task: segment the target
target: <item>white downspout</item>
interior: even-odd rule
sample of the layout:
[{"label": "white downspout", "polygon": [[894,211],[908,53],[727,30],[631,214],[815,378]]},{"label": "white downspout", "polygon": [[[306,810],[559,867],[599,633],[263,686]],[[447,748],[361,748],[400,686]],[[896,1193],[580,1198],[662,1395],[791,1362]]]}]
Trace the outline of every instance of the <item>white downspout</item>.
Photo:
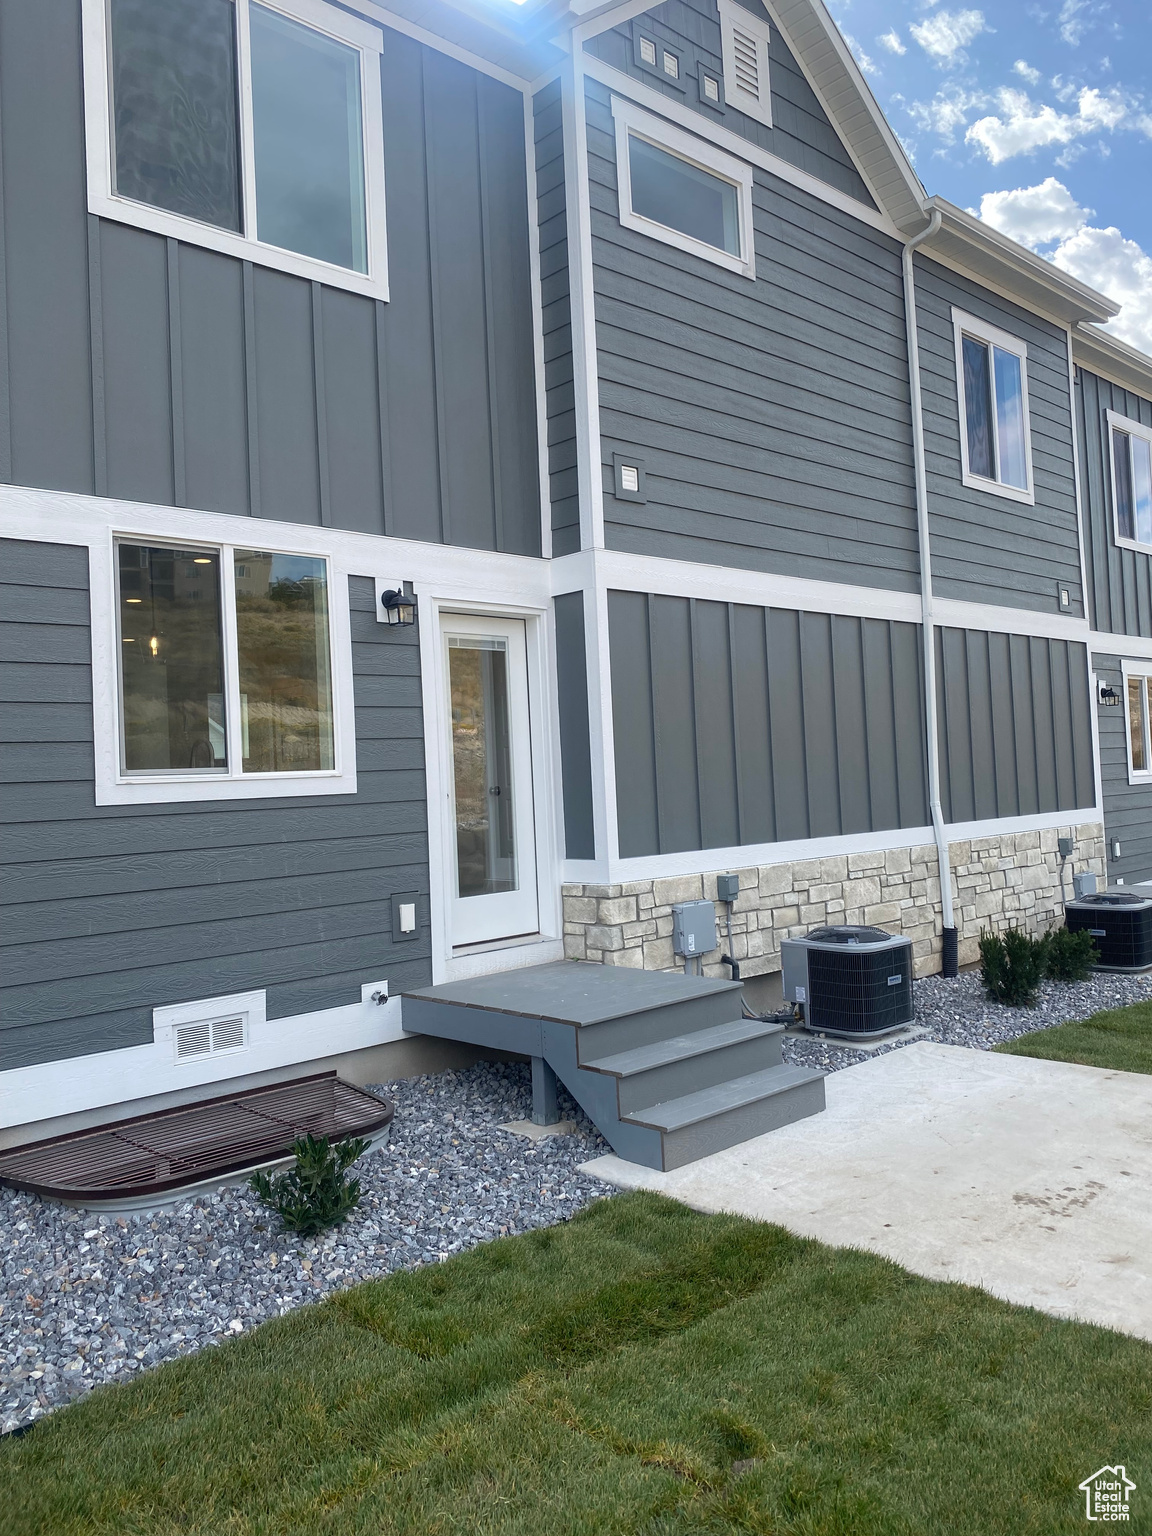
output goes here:
[{"label": "white downspout", "polygon": [[[902,255],[903,283],[907,338],[920,569],[929,803],[935,842],[937,848],[944,934],[955,929],[949,852],[940,798],[936,662],[934,638],[934,613],[930,547],[930,531],[921,391],[913,252],[938,232],[942,221],[941,209],[935,209],[927,227],[904,244]],[[945,937],[945,975],[949,974],[948,941]]]}]

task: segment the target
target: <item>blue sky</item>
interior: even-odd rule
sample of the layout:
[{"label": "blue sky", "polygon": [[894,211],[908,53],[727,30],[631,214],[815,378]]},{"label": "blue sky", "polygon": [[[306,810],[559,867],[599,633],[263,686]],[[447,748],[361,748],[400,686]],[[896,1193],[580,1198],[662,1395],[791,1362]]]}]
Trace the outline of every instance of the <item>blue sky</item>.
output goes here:
[{"label": "blue sky", "polygon": [[927,190],[969,209],[1123,304],[1123,311],[1111,330],[1152,354],[1152,5],[1149,0],[1009,0],[982,8],[943,0],[829,0],[829,8],[848,39],[881,106],[904,143]]}]

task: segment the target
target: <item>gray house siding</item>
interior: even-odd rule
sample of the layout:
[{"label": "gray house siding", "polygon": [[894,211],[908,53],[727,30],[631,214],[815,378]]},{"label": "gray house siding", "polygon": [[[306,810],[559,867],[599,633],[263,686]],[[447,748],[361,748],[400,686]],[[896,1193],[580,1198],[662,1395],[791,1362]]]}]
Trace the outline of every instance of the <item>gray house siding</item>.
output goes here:
[{"label": "gray house siding", "polygon": [[1077,371],[1077,401],[1086,560],[1092,624],[1097,630],[1152,638],[1152,556],[1116,545],[1107,410],[1152,428],[1152,403],[1080,367]]},{"label": "gray house siding", "polygon": [[1087,808],[1096,804],[1086,646],[1062,640],[945,628],[936,631],[938,691],[938,733],[942,807],[947,821],[955,823]]},{"label": "gray house siding", "polygon": [[[754,194],[758,275],[754,282],[619,224],[610,94],[591,82],[588,109],[607,546],[638,553],[911,591],[919,585],[905,330],[898,244],[851,217],[766,173],[756,172]],[[614,499],[611,463],[615,451],[644,460],[647,503]]]},{"label": "gray house siding", "polygon": [[[1127,709],[1123,705],[1097,709],[1109,880],[1130,884],[1152,881],[1152,783],[1130,784],[1128,776]],[[1094,671],[1103,680],[1109,683],[1123,696],[1123,680],[1120,656],[1095,653],[1092,658]],[[1112,857],[1113,839],[1119,839],[1121,852],[1119,860]]]},{"label": "gray house siding", "polygon": [[[1083,616],[1068,370],[1068,336],[1059,327],[929,260],[916,257],[918,323],[931,526],[933,578],[936,591],[944,597]],[[954,306],[1027,342],[1028,389],[1036,505],[1031,506],[963,485],[954,332],[950,309]],[[1070,587],[1071,609],[1060,609],[1058,586]]]},{"label": "gray house siding", "polygon": [[531,554],[541,550],[523,107],[521,94],[400,34],[386,30],[382,64],[391,302],[378,302],[86,214],[79,0],[0,0],[0,219],[6,235],[0,295],[8,332],[6,391],[0,393],[0,473],[13,483]]},{"label": "gray house siding", "polygon": [[576,551],[581,543],[577,472],[577,447],[573,387],[572,340],[568,256],[563,127],[560,82],[555,80],[533,98],[534,145],[537,186],[537,218],[540,261],[547,431],[547,447],[553,555],[560,556]]},{"label": "gray house siding", "polygon": [[573,592],[555,598],[557,695],[562,767],[562,789],[566,856],[571,859],[591,859],[595,857],[595,843],[583,592]]},{"label": "gray house siding", "polygon": [[[723,79],[720,18],[715,0],[671,0],[628,23],[597,35],[585,44],[585,49],[604,62],[753,143],[871,207],[875,205],[860,174],[775,25],[771,27],[769,57],[773,125],[769,127],[725,102],[720,109],[701,101],[698,88],[698,65],[705,65]],[[637,62],[634,38],[637,28],[677,51],[682,61],[681,80],[677,83]],[[746,7],[763,22],[768,19],[763,7],[753,4]]]},{"label": "gray house siding", "polygon": [[373,584],[358,576],[350,582],[359,792],[352,796],[119,807],[95,806],[87,555],[84,548],[7,540],[0,542],[3,670],[2,829],[3,853],[0,1049],[4,1069],[150,1042],[154,1006],[264,987],[270,1019],[359,1001],[361,982],[386,977],[397,990],[431,981],[428,898],[421,898],[418,936],[395,945],[392,940],[391,893],[429,888],[418,645],[413,631],[393,631],[375,621]]},{"label": "gray house siding", "polygon": [[910,624],[615,591],[610,594],[611,661],[620,851],[624,857],[922,826],[927,818],[919,629]]}]

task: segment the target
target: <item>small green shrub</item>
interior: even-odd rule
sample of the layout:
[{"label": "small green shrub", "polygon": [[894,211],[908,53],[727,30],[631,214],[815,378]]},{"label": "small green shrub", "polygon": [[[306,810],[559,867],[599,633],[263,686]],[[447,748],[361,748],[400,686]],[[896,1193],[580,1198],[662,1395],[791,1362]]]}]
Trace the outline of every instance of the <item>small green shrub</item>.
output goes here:
[{"label": "small green shrub", "polygon": [[1072,930],[1065,927],[1053,931],[1049,936],[1047,973],[1050,978],[1065,982],[1075,982],[1087,980],[1098,957],[1097,947],[1091,934],[1084,930]]},{"label": "small green shrub", "polygon": [[1046,973],[1050,942],[1047,935],[1037,939],[1014,927],[1001,934],[982,931],[979,943],[981,962],[981,979],[988,996],[999,1003],[1012,1007],[1032,1007],[1036,1004],[1038,988]]},{"label": "small green shrub", "polygon": [[346,1169],[368,1149],[369,1142],[361,1138],[349,1139],[332,1146],[327,1138],[309,1135],[294,1142],[295,1166],[275,1175],[260,1171],[249,1179],[250,1186],[259,1198],[279,1215],[285,1228],[302,1236],[311,1236],[343,1221],[359,1201],[361,1190],[359,1180],[345,1178]]}]

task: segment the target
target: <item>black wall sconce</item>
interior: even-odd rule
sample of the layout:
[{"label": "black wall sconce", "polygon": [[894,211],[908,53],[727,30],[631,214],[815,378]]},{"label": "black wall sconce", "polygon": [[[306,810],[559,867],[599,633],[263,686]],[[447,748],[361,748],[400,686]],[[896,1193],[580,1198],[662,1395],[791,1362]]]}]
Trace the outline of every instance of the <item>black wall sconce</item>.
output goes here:
[{"label": "black wall sconce", "polygon": [[381,592],[380,599],[383,620],[390,626],[407,627],[415,624],[416,606],[415,596],[400,589],[386,589]]},{"label": "black wall sconce", "polygon": [[1098,689],[1098,701],[1103,706],[1119,706],[1122,701],[1120,694],[1108,682],[1100,682]]}]

